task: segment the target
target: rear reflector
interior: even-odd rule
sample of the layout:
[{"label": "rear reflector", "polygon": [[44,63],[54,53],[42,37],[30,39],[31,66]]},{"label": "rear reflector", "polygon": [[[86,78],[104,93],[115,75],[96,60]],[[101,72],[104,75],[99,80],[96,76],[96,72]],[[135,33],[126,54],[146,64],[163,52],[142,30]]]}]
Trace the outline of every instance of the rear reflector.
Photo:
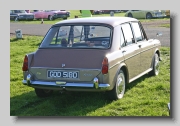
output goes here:
[{"label": "rear reflector", "polygon": [[108,59],[106,57],[103,59],[102,66],[102,74],[107,74],[108,72]]},{"label": "rear reflector", "polygon": [[27,54],[24,58],[23,66],[22,69],[23,71],[27,71],[28,69],[28,59]]}]

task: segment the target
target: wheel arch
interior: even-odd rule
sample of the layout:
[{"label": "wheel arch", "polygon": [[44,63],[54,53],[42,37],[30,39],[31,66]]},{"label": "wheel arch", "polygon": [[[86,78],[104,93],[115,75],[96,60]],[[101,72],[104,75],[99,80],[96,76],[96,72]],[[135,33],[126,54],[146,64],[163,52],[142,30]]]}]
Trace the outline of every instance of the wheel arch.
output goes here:
[{"label": "wheel arch", "polygon": [[156,49],[155,50],[153,54],[151,65],[151,68],[153,68],[154,56],[157,52],[158,55],[160,59],[160,52],[158,48]]},{"label": "wheel arch", "polygon": [[145,14],[147,20],[147,14],[150,14],[152,19],[153,14],[151,12],[146,12],[146,16]]},{"label": "wheel arch", "polygon": [[122,64],[121,62],[118,68],[115,76],[113,82],[113,87],[114,87],[116,80],[117,76],[121,69],[123,72],[124,72],[126,84],[130,83],[129,82],[129,74],[126,64],[123,62]]}]

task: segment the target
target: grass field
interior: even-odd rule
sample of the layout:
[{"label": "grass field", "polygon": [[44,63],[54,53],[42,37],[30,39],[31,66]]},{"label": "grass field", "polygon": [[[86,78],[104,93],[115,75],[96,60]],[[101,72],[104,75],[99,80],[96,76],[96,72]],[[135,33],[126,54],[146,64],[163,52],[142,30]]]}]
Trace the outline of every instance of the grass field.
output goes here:
[{"label": "grass field", "polygon": [[169,116],[167,105],[170,101],[170,47],[162,47],[161,52],[163,60],[160,64],[160,72],[158,76],[152,77],[145,75],[139,79],[128,85],[126,92],[123,99],[115,101],[111,101],[107,100],[103,93],[81,92],[64,93],[62,94],[59,92],[54,92],[53,96],[46,98],[37,98],[33,88],[28,87],[23,85],[22,82],[23,77],[22,74],[22,65],[23,59],[25,54],[35,51],[40,43],[43,37],[35,36],[28,36],[24,35],[24,39],[20,40],[16,40],[15,36],[11,36],[10,41],[10,116]]},{"label": "grass field", "polygon": [[[68,19],[72,19],[75,18],[75,15],[79,17],[81,17],[81,14],[79,10],[70,10],[71,15],[70,16]],[[13,22],[19,23],[34,24],[40,24],[41,20],[36,20],[32,21],[17,21],[19,22],[15,21],[10,21]],[[169,18],[164,18],[162,19],[138,19],[142,22],[148,22],[162,20],[169,20]],[[57,20],[50,21],[46,19],[44,19],[44,24],[53,24],[59,22],[57,21],[61,21],[64,19],[55,19]],[[125,13],[123,12],[119,13],[115,13],[114,16],[117,17],[124,17]],[[98,17],[105,16],[109,17],[111,15],[109,14],[96,14],[98,15],[93,15],[93,17]]]}]

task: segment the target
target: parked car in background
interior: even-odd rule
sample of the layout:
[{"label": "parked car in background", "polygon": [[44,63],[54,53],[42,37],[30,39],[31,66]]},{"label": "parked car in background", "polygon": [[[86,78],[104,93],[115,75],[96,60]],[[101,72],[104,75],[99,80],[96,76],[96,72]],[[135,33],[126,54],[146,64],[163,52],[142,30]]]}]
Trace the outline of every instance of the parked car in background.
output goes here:
[{"label": "parked car in background", "polygon": [[170,15],[170,10],[165,10],[166,17],[168,17],[169,19]]},{"label": "parked car in background", "polygon": [[93,10],[93,14],[102,14],[104,12],[101,10]]},{"label": "parked car in background", "polygon": [[120,10],[102,10],[104,14],[110,14],[112,12],[116,13],[120,13],[122,11]]},{"label": "parked car in background", "polygon": [[[50,96],[53,92],[53,90],[66,91],[79,91],[106,92],[110,99],[115,100],[123,98],[127,84],[128,84],[144,75],[148,73],[151,75],[158,75],[159,71],[160,51],[161,43],[157,38],[153,39],[148,39],[148,38],[142,24],[136,18],[122,17],[88,17],[86,18],[79,18],[61,21],[53,25],[47,33],[36,51],[25,55],[22,69],[23,71],[23,84],[34,88],[37,96],[42,97]],[[153,33],[155,36],[160,34]]]},{"label": "parked car in background", "polygon": [[121,10],[121,12],[127,12],[129,10]]},{"label": "parked car in background", "polygon": [[34,14],[30,13],[28,13],[24,10],[10,10],[10,20],[18,21],[19,20],[34,20]]},{"label": "parked car in background", "polygon": [[165,11],[161,10],[130,10],[125,13],[125,17],[131,17],[139,19],[144,19],[142,18],[147,19],[158,18],[162,18],[166,17]]},{"label": "parked car in background", "polygon": [[35,15],[35,19],[44,19],[53,20],[58,18],[67,19],[69,16],[70,18],[70,12],[69,11],[61,10],[39,10],[37,11],[36,9],[36,11],[32,13]]}]

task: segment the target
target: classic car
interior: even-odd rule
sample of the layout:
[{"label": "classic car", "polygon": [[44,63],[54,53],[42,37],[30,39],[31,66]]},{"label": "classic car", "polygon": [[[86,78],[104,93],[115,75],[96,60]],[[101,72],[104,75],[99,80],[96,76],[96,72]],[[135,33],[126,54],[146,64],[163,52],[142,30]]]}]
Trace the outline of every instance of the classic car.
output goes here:
[{"label": "classic car", "polygon": [[30,13],[28,13],[24,10],[10,10],[10,20],[16,20],[14,21],[23,20],[34,20],[34,14]]},{"label": "classic car", "polygon": [[35,19],[44,19],[53,20],[59,18],[68,19],[66,18],[70,17],[70,12],[69,11],[61,10],[41,10],[33,12],[34,16],[35,14]]},{"label": "classic car", "polygon": [[[37,51],[25,54],[24,60],[22,68],[23,74],[22,84],[35,88],[35,92],[38,97],[43,97],[50,96],[54,90],[65,91],[80,91],[101,92],[105,92],[111,100],[116,100],[120,99],[124,96],[126,85],[139,78],[143,75],[149,73],[149,75],[158,75],[159,71],[160,53],[161,42],[156,38],[148,39],[141,23],[136,18],[122,17],[89,17],[85,18],[78,18],[60,21],[53,25],[48,31],[41,43]],[[158,32],[157,35],[161,35]]]},{"label": "classic car", "polygon": [[93,10],[93,14],[102,14],[104,12],[101,10]]},{"label": "classic car", "polygon": [[120,10],[102,10],[104,14],[110,14],[112,12],[116,13],[120,13],[122,11]]},{"label": "classic car", "polygon": [[161,10],[130,10],[125,13],[125,17],[131,17],[139,19],[147,19],[158,18],[162,18],[166,17],[165,11]]}]

